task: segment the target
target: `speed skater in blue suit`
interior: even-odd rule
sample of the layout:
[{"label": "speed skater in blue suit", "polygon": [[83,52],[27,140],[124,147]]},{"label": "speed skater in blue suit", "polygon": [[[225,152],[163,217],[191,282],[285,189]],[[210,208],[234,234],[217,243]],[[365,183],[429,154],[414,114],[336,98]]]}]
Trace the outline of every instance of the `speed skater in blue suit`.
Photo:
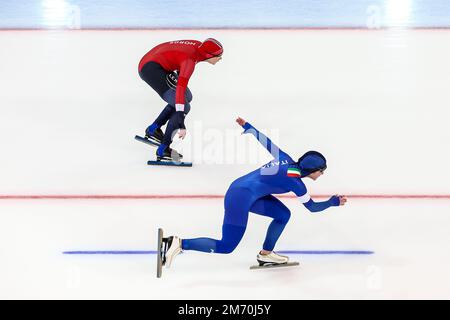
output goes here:
[{"label": "speed skater in blue suit", "polygon": [[290,218],[290,210],[273,195],[292,192],[297,196],[299,201],[311,212],[320,212],[332,206],[343,206],[347,200],[345,196],[335,195],[326,201],[316,202],[312,200],[302,179],[306,177],[316,181],[324,172],[327,167],[325,156],[316,151],[308,151],[295,162],[288,154],[281,150],[267,137],[242,118],[238,118],[236,122],[244,129],[244,134],[252,134],[264,146],[274,159],[262,167],[239,178],[232,183],[225,195],[224,203],[225,214],[222,228],[222,240],[214,239],[205,237],[192,239],[182,239],[176,236],[168,237],[168,248],[165,254],[165,266],[170,267],[174,257],[183,251],[193,250],[209,253],[227,254],[233,252],[242,239],[246,229],[248,218],[250,212],[269,217],[273,219],[268,228],[262,250],[257,254],[257,259],[260,264],[283,264],[288,262],[289,258],[273,251],[276,243],[283,231]]}]

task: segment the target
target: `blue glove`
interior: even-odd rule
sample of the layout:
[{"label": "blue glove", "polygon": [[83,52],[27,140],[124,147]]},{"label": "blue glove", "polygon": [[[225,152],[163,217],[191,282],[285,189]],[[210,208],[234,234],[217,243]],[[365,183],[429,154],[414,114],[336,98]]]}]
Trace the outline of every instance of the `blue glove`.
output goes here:
[{"label": "blue glove", "polygon": [[328,200],[331,205],[334,206],[340,206],[340,197],[336,195],[333,196]]}]

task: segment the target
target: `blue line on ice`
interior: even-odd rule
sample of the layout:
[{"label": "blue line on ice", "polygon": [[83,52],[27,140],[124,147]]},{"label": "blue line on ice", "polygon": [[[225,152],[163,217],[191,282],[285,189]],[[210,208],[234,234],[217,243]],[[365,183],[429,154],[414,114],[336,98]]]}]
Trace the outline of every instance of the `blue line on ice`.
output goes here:
[{"label": "blue line on ice", "polygon": [[[314,255],[371,255],[375,253],[373,251],[353,250],[308,250],[304,251],[298,250],[284,250],[276,252],[283,254],[292,254],[307,255],[305,254]],[[69,251],[63,252],[63,254],[74,255],[143,255],[156,254],[156,251],[119,251]]]}]

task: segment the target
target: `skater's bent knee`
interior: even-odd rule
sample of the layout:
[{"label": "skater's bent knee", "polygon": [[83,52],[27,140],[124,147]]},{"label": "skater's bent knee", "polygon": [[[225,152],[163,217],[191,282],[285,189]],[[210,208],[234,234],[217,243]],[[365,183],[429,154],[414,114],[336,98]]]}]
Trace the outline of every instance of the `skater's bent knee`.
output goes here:
[{"label": "skater's bent knee", "polygon": [[283,223],[287,223],[290,219],[291,215],[291,212],[289,210],[285,210],[284,212],[283,210],[280,216],[277,220],[278,220]]},{"label": "skater's bent knee", "polygon": [[229,237],[229,235],[225,238],[218,242],[217,249],[222,253],[228,254],[233,252],[239,244],[242,238],[243,234],[239,233],[240,234],[234,234],[233,237]]},{"label": "skater's bent knee", "polygon": [[233,252],[236,248],[238,244],[224,243],[217,246],[217,252],[219,253],[228,254]]},{"label": "skater's bent knee", "polygon": [[188,114],[191,109],[191,105],[189,103],[185,103],[184,112],[186,114]]},{"label": "skater's bent knee", "polygon": [[191,91],[190,91],[188,87],[185,94],[185,98],[188,103],[189,103],[193,100],[193,96]]},{"label": "skater's bent knee", "polygon": [[217,242],[217,253],[229,253],[233,252],[240,242],[245,232],[245,227],[228,224],[224,224],[222,232],[222,239]]}]

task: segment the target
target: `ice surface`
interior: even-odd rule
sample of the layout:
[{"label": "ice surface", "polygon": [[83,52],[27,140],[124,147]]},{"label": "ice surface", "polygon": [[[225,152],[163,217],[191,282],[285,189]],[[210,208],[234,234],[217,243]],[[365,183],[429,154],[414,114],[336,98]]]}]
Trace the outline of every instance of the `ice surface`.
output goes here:
[{"label": "ice surface", "polygon": [[[295,157],[310,149],[320,150],[328,157],[328,172],[316,182],[305,181],[313,194],[449,194],[450,162],[448,121],[450,33],[446,31],[281,31],[210,31],[60,32],[0,32],[0,146],[0,191],[1,195],[97,194],[146,195],[224,194],[232,180],[270,160],[250,137],[241,135],[234,121],[238,114],[269,135],[283,149]],[[347,206],[312,216],[293,199],[282,199],[292,211],[292,217],[276,248],[280,250],[374,250],[374,255],[291,255],[302,264],[300,268],[250,271],[270,220],[251,214],[247,232],[238,249],[231,255],[214,255],[188,252],[177,258],[172,269],[164,271],[163,279],[155,279],[155,255],[62,255],[63,250],[155,250],[157,228],[185,237],[210,236],[219,238],[224,206],[221,199],[104,200],[0,200],[0,298],[194,298],[280,299],[315,298],[450,298],[448,269],[450,264],[448,200],[389,200],[351,199]],[[139,79],[136,68],[140,57],[152,46],[162,41],[187,38],[202,39],[213,35],[225,45],[224,59],[215,66],[200,63],[189,85],[195,97],[186,123],[189,131],[187,141],[175,144],[194,164],[194,168],[156,168],[145,165],[155,150],[132,139],[142,132],[164,106],[156,95]]]},{"label": "ice surface", "polygon": [[187,237],[207,236],[219,238],[223,212],[221,200],[181,200],[170,202],[165,200],[95,201],[42,201],[33,202],[3,202],[0,232],[2,262],[0,266],[1,298],[71,298],[202,299],[206,298],[251,299],[289,299],[342,298],[346,299],[387,298],[448,298],[450,256],[448,226],[450,221],[447,201],[415,201],[411,203],[389,200],[376,201],[352,200],[346,208],[334,208],[322,214],[310,214],[294,200],[283,200],[292,210],[292,217],[277,245],[276,250],[374,250],[374,255],[290,255],[291,259],[300,262],[300,268],[249,271],[263,242],[269,219],[251,213],[247,231],[239,247],[230,255],[207,254],[187,251],[177,257],[171,269],[165,269],[161,279],[156,279],[156,255],[63,255],[62,251],[93,250],[156,250],[157,226],[163,227],[166,233]]}]

